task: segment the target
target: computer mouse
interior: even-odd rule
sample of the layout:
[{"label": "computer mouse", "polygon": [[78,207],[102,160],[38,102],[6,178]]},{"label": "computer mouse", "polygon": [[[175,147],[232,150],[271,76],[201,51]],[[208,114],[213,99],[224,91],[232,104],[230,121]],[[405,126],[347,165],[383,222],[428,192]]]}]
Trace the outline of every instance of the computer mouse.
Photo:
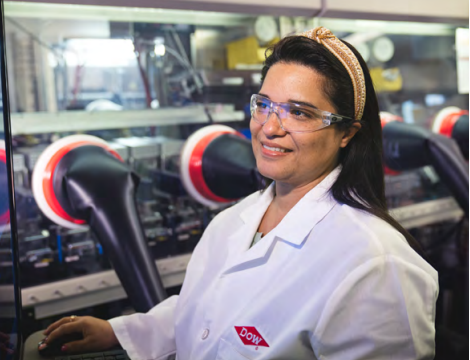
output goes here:
[{"label": "computer mouse", "polygon": [[62,346],[67,343],[74,341],[80,340],[84,339],[81,333],[71,333],[73,334],[68,334],[61,337],[50,343],[44,348],[40,350],[39,347],[44,343],[44,339],[38,343],[38,351],[40,356],[47,357],[52,357],[64,355],[64,352],[61,351]]}]

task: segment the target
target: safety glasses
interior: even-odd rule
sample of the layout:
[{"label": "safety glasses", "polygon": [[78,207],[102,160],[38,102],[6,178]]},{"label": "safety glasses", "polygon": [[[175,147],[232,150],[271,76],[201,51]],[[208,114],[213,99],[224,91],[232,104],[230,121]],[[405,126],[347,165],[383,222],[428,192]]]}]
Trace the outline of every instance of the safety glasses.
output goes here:
[{"label": "safety glasses", "polygon": [[314,132],[336,123],[353,122],[354,119],[326,111],[323,111],[307,105],[285,102],[274,102],[267,98],[258,94],[254,94],[251,98],[250,107],[252,119],[258,124],[263,125],[267,122],[272,113],[276,114],[281,128],[286,132],[295,133]]}]

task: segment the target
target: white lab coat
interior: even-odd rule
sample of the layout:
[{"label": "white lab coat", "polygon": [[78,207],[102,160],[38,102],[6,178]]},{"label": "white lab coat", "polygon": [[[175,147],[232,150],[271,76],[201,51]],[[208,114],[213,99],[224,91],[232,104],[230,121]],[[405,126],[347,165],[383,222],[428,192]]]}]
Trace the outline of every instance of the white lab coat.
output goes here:
[{"label": "white lab coat", "polygon": [[273,186],[262,193],[254,193],[236,205],[222,212],[210,223],[192,256],[180,295],[168,298],[146,314],[135,314],[109,320],[118,339],[133,360],[159,360],[175,353],[178,360],[297,359],[347,360],[368,359],[432,359],[434,352],[434,334],[435,304],[438,293],[438,273],[410,248],[403,236],[387,223],[369,214],[336,202],[328,192],[339,172],[337,168],[298,202],[277,227],[250,248],[255,233],[263,216],[273,197]]}]

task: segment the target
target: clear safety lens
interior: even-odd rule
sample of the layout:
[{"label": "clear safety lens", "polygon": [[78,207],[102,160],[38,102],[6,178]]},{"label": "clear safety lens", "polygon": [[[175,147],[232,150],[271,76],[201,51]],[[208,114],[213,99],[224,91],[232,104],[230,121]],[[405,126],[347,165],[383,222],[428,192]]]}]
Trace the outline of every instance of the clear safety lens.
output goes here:
[{"label": "clear safety lens", "polygon": [[282,129],[288,132],[312,132],[323,128],[333,123],[351,119],[303,105],[288,102],[284,103],[280,103],[272,102],[271,100],[260,95],[254,94],[251,99],[251,113],[253,120],[262,125],[266,123],[272,113],[276,114]]}]

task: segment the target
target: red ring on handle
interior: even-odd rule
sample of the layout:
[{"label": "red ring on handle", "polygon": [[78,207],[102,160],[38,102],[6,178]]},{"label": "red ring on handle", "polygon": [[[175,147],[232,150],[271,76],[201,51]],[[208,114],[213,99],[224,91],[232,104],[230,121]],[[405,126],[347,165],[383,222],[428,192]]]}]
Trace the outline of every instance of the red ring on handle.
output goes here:
[{"label": "red ring on handle", "polygon": [[70,151],[81,146],[87,145],[98,146],[103,148],[109,152],[122,162],[123,160],[117,152],[101,144],[91,143],[84,141],[74,142],[63,147],[54,154],[46,165],[43,175],[43,190],[46,201],[52,210],[58,215],[64,219],[76,224],[81,225],[87,223],[83,220],[73,218],[62,208],[55,194],[53,186],[53,175],[58,164],[63,157]]},{"label": "red ring on handle", "polygon": [[446,116],[443,120],[440,127],[439,132],[439,133],[448,137],[451,137],[452,135],[453,128],[455,124],[462,115],[467,115],[469,114],[468,110],[460,110],[460,111],[452,113]]},{"label": "red ring on handle", "polygon": [[380,118],[382,128],[387,124],[391,122],[396,121],[403,122],[403,118],[400,117],[396,115],[389,116],[385,115],[381,115]]},{"label": "red ring on handle", "polygon": [[[380,119],[382,128],[387,124],[391,122],[396,121],[403,122],[403,118],[399,116],[391,114],[389,115],[382,115],[381,113]],[[384,174],[387,175],[398,175],[402,172],[394,170],[393,170],[388,167],[384,164]]]},{"label": "red ring on handle", "polygon": [[202,160],[203,154],[206,148],[211,141],[217,137],[224,134],[236,134],[236,135],[244,138],[244,136],[238,132],[222,131],[218,131],[209,134],[202,138],[197,144],[194,148],[191,154],[189,161],[189,174],[192,182],[197,191],[204,197],[209,200],[222,203],[226,203],[234,201],[238,199],[226,199],[216,195],[211,191],[207,185],[203,176],[202,165]]}]

